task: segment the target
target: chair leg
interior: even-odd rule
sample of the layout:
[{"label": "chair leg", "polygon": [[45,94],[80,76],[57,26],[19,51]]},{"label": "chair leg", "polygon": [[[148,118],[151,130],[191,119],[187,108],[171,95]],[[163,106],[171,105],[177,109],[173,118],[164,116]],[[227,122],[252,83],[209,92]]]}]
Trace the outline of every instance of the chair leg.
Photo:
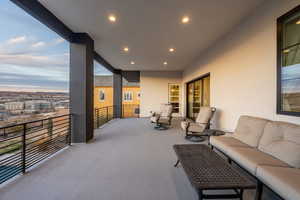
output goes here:
[{"label": "chair leg", "polygon": [[256,191],[255,200],[261,200],[263,191],[263,186],[262,182],[258,180],[257,182],[257,186]]},{"label": "chair leg", "polygon": [[180,162],[180,160],[178,159],[175,164],[174,167],[177,167]]}]

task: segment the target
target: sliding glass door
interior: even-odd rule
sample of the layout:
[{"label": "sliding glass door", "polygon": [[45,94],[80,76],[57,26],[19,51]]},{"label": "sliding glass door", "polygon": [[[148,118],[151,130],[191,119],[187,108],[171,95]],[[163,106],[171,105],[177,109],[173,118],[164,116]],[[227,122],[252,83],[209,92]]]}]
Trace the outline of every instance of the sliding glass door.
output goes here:
[{"label": "sliding glass door", "polygon": [[210,104],[210,77],[211,76],[207,75],[205,76],[200,78],[196,80],[187,83],[187,117],[192,119],[196,118],[201,106],[209,106]]}]

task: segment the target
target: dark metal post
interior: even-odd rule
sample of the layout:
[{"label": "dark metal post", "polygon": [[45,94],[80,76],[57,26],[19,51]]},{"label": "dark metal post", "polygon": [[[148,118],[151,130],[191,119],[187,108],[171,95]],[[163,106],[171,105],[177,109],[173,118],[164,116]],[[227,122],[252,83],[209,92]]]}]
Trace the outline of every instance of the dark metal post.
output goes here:
[{"label": "dark metal post", "polygon": [[256,191],[255,200],[261,200],[263,191],[263,185],[261,181],[257,180],[257,186]]},{"label": "dark metal post", "polygon": [[69,117],[69,121],[68,136],[68,145],[72,146],[71,145],[71,135],[72,129],[71,131],[72,123],[72,116],[70,113]]},{"label": "dark metal post", "polygon": [[23,128],[22,141],[22,155],[21,153],[22,157],[22,173],[24,174],[26,171],[26,124],[23,124]]},{"label": "dark metal post", "polygon": [[108,107],[106,107],[106,122],[108,122],[109,121],[108,116]]},{"label": "dark metal post", "polygon": [[6,130],[4,127],[3,132],[4,130],[3,136],[6,137],[7,137]]},{"label": "dark metal post", "polygon": [[97,127],[98,129],[100,125],[99,112],[99,108],[97,108],[96,111],[96,117],[97,123]]}]

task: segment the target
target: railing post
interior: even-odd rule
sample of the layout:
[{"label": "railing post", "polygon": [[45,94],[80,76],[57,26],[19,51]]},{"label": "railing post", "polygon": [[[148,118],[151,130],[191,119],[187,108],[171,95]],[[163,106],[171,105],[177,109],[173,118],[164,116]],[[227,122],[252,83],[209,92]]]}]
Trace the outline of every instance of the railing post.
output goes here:
[{"label": "railing post", "polygon": [[108,107],[106,107],[106,122],[108,122],[109,121],[108,116]]},{"label": "railing post", "polygon": [[99,109],[97,107],[96,112],[97,124],[97,128],[99,128],[100,124],[99,113]]},{"label": "railing post", "polygon": [[71,139],[72,135],[71,134],[72,130],[71,126],[72,128],[72,116],[70,113],[69,117],[69,121],[68,134],[68,145],[71,146]]},{"label": "railing post", "polygon": [[26,127],[27,129],[26,124],[23,124],[23,128],[22,141],[22,155],[21,153],[22,157],[22,173],[24,174],[26,171]]},{"label": "railing post", "polygon": [[7,137],[6,130],[4,127],[3,132],[4,130],[3,135],[5,139]]}]

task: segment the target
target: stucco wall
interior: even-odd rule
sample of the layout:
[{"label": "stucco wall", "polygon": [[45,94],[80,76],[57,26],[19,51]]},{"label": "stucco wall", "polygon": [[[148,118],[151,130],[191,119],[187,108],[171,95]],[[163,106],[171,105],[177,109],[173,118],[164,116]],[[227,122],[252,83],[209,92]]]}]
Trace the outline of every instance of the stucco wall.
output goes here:
[{"label": "stucco wall", "polygon": [[209,72],[211,73],[211,105],[217,108],[218,112],[215,118],[215,122],[216,126],[222,129],[232,131],[235,127],[239,116],[244,114],[249,115],[262,117],[274,120],[281,120],[300,124],[300,118],[280,115],[276,115],[276,19],[283,14],[300,4],[299,0],[274,0],[267,1],[250,16],[226,36],[221,39],[210,48],[203,53],[199,53],[200,57],[183,72],[183,83],[193,79]]},{"label": "stucco wall", "polygon": [[181,84],[182,82],[182,73],[180,72],[164,72],[160,71],[158,72],[142,71],[140,75],[141,98],[140,105],[140,112],[141,110],[140,116],[142,117],[146,117],[150,115],[150,111],[159,111],[161,103],[162,104],[168,103],[168,84],[171,83],[177,83]]}]

